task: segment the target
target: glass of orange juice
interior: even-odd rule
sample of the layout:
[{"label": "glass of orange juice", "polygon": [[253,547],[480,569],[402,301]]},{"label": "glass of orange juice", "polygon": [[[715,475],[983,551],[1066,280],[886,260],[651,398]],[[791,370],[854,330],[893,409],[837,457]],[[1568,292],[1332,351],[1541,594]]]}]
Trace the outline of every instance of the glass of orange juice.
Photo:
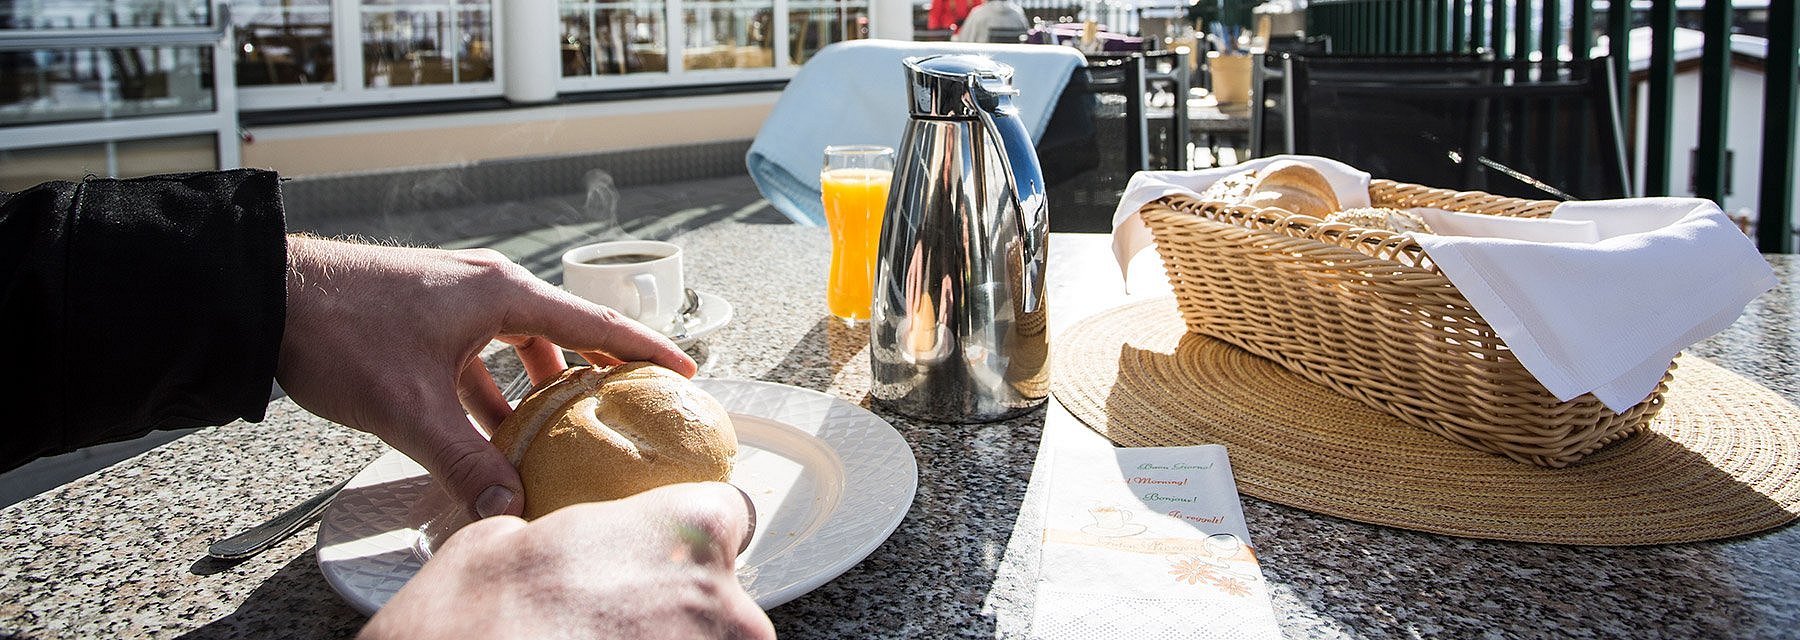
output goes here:
[{"label": "glass of orange juice", "polygon": [[828,306],[831,314],[851,324],[869,320],[872,298],[872,286],[880,232],[892,177],[895,153],[891,147],[872,145],[834,145],[826,147],[821,187],[825,215],[833,246],[828,285]]}]

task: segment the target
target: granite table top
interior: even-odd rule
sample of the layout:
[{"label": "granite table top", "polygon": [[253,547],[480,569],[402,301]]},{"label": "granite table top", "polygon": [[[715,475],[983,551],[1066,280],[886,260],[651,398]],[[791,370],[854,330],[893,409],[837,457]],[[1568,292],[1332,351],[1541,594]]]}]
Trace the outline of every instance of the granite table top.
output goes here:
[{"label": "granite table top", "polygon": [[[0,511],[0,635],[39,637],[335,638],[353,635],[365,620],[330,589],[315,563],[315,526],[247,562],[225,563],[203,559],[208,543],[261,521],[359,469],[387,450],[377,439],[312,416],[285,398],[274,401],[264,422],[207,428]],[[1458,539],[1336,519],[1245,497],[1242,503],[1285,636],[1299,638],[1424,637],[1800,637],[1800,526],[1720,542],[1625,548],[1566,547]],[[1024,637],[1031,625],[1043,496],[1039,445],[1075,420],[1053,403],[1046,410],[991,425],[941,425],[886,416],[914,450],[920,472],[916,501],[897,531],[868,558],[832,582],[768,612],[783,638],[908,637]],[[795,226],[718,223],[675,237],[687,250],[691,286],[729,299],[736,319],[697,347],[704,377],[764,380],[825,391],[867,406],[867,329],[850,329],[825,315],[826,231]],[[1800,299],[1793,256],[1770,256],[1782,281],[1728,330],[1690,350],[1800,402],[1800,338],[1791,329]],[[1132,294],[1123,291],[1103,235],[1057,234],[1051,241],[1052,330],[1122,302],[1165,294],[1154,268],[1135,270]],[[504,350],[494,349],[494,368],[517,367]]]}]

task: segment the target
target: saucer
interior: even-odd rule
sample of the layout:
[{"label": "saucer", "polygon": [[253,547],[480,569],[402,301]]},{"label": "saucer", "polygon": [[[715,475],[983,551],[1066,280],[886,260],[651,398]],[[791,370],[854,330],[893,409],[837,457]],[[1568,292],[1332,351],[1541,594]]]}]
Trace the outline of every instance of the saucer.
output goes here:
[{"label": "saucer", "polygon": [[733,317],[733,307],[725,298],[710,293],[695,291],[699,301],[698,308],[688,314],[688,324],[685,336],[671,335],[669,331],[661,331],[667,336],[674,340],[678,346],[685,348],[702,338],[727,325]]}]

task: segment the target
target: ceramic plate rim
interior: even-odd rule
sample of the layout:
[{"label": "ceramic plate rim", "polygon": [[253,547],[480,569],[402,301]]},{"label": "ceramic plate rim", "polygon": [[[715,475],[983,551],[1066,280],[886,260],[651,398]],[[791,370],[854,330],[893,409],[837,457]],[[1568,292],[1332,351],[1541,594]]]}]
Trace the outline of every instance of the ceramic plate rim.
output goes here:
[{"label": "ceramic plate rim", "polygon": [[[699,379],[694,382],[721,399],[730,412],[774,422],[800,431],[838,455],[842,477],[841,497],[813,532],[759,564],[760,568],[792,555],[788,562],[811,562],[798,577],[774,586],[756,584],[765,574],[739,572],[740,581],[750,588],[758,605],[767,611],[831,581],[858,564],[889,538],[906,516],[917,494],[917,463],[910,446],[889,421],[837,396],[813,390],[764,381]],[[371,484],[415,480],[428,489],[427,479],[419,478],[423,470],[397,451],[390,450],[360,470],[323,516],[316,537],[315,559],[331,588],[355,609],[371,616],[423,563],[411,546],[417,535],[417,517],[400,518],[407,525],[368,535],[364,532],[346,538],[346,522],[361,522],[342,499]],[[385,578],[399,581],[392,590],[378,593],[351,581],[360,557],[346,552],[386,540],[398,560]],[[795,401],[807,401],[845,412],[832,423],[854,427],[828,440],[817,432],[825,422],[822,415],[817,424],[801,425],[766,414],[798,410]],[[859,527],[855,545],[833,548],[816,533],[834,527]],[[745,406],[741,397],[748,395],[752,401],[767,395],[778,400],[771,406]],[[803,552],[842,551],[825,560],[807,559]],[[858,450],[846,447],[845,436],[871,439]],[[872,522],[858,521],[859,507]],[[891,482],[885,487],[867,485],[875,481]]]}]

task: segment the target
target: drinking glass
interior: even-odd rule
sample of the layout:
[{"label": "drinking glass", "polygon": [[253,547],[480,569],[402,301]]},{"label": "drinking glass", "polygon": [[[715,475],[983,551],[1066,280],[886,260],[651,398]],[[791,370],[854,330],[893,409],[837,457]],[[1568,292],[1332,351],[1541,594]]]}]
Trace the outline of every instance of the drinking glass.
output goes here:
[{"label": "drinking glass", "polygon": [[825,149],[824,168],[821,174],[821,189],[825,215],[833,246],[828,285],[828,307],[832,315],[851,325],[869,320],[872,298],[872,286],[880,232],[889,193],[895,154],[893,148],[876,145],[832,145]]}]

